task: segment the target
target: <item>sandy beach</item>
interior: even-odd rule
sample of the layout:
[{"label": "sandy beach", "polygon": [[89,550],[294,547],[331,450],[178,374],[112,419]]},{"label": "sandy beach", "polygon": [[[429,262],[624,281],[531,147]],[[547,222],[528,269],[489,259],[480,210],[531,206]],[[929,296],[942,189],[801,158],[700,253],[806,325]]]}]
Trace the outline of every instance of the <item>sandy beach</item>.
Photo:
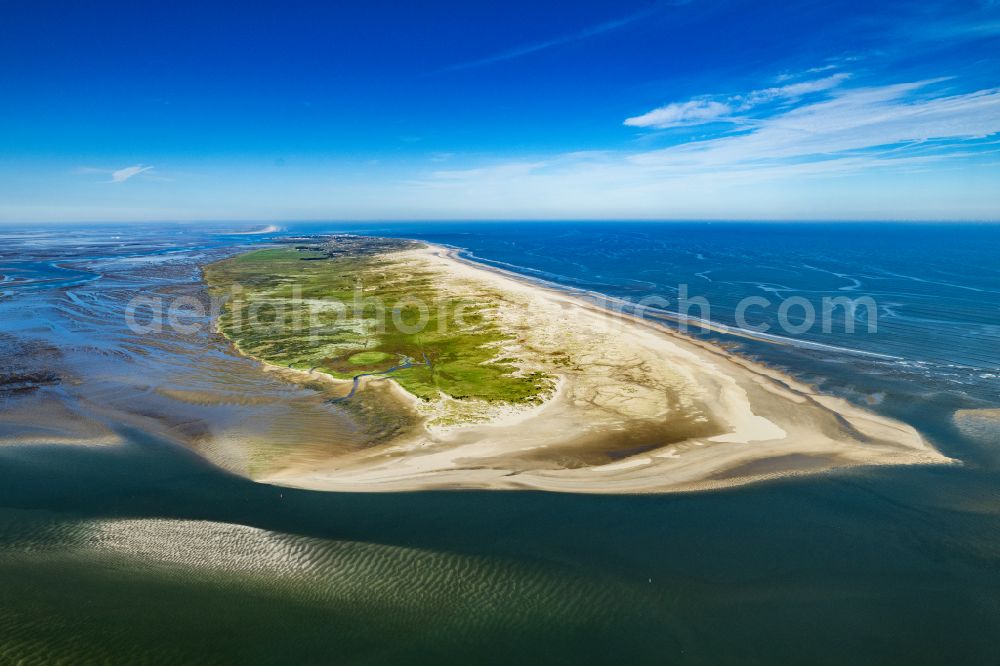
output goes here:
[{"label": "sandy beach", "polygon": [[395,270],[431,271],[439,288],[466,299],[489,297],[504,328],[518,333],[498,354],[520,359],[520,372],[543,371],[558,378],[554,388],[540,405],[518,406],[449,399],[420,401],[387,378],[366,378],[362,385],[389,384],[387,394],[419,413],[423,424],[418,433],[379,446],[268,472],[259,481],[315,489],[353,491],[399,491],[454,488],[532,489],[593,493],[652,493],[725,487],[786,475],[820,472],[839,467],[892,464],[936,464],[953,462],[933,449],[911,426],[867,412],[839,398],[822,395],[791,378],[705,343],[631,316],[612,312],[567,294],[460,259],[449,249],[431,246],[392,254]]}]

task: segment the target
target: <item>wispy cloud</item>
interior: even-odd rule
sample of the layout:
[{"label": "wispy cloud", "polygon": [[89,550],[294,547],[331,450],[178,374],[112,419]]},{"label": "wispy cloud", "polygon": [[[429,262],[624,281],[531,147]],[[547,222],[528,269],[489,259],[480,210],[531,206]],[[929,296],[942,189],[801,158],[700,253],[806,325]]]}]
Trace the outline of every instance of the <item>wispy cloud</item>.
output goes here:
[{"label": "wispy cloud", "polygon": [[836,64],[829,63],[821,66],[812,67],[800,73],[786,72],[781,74],[776,77],[776,81],[780,82],[797,78],[799,78],[804,75],[816,74],[836,69],[838,68]]},{"label": "wispy cloud", "polygon": [[99,174],[109,176],[109,180],[103,182],[112,183],[120,183],[128,180],[140,174],[151,171],[154,167],[139,164],[118,169],[92,167],[88,166],[75,168],[74,173],[81,174]]},{"label": "wispy cloud", "polygon": [[[634,127],[662,129],[700,124],[719,121],[735,121],[740,119],[737,114],[749,111],[758,106],[780,100],[793,100],[812,94],[830,90],[838,86],[850,77],[849,73],[841,72],[821,78],[791,83],[724,97],[712,96],[705,96],[682,102],[673,102],[643,114],[625,119],[624,125]],[[791,78],[786,75],[783,79]]]},{"label": "wispy cloud", "polygon": [[134,165],[111,171],[111,182],[118,183],[126,181],[135,176],[153,169],[153,166]]},{"label": "wispy cloud", "polygon": [[[750,215],[751,209],[738,209],[738,201],[768,211],[779,201],[794,201],[794,193],[808,187],[820,187],[824,197],[837,190],[837,181],[863,174],[893,174],[906,178],[964,168],[1000,154],[1000,87],[956,94],[943,89],[940,79],[851,88],[839,87],[839,82],[816,79],[805,92],[831,91],[820,99],[807,98],[775,108],[733,130],[720,130],[714,137],[691,139],[657,150],[566,153],[492,164],[472,169],[434,172],[411,184],[424,196],[443,202],[476,201],[499,210],[559,210],[592,211],[595,216],[606,210],[631,211],[636,215],[707,214],[716,209]],[[649,126],[709,118],[723,110],[704,104],[678,107],[649,120]],[[920,193],[909,186],[904,190],[907,198],[894,201],[893,213],[920,216]],[[976,210],[995,210],[1000,201],[983,191],[969,206],[987,206]],[[888,205],[873,187],[869,201],[873,210]],[[807,94],[795,88],[766,94],[791,98]]]},{"label": "wispy cloud", "polygon": [[742,97],[735,98],[742,100],[741,110],[746,110],[765,103],[780,99],[796,99],[811,94],[826,91],[836,87],[850,78],[850,73],[840,72],[826,77],[787,84],[753,91]]},{"label": "wispy cloud", "polygon": [[[542,41],[526,44],[479,59],[452,65],[439,70],[440,73],[463,70],[489,65],[516,58],[547,49],[592,37],[622,28],[639,20],[650,16],[661,9],[666,3],[658,2],[643,10],[623,17],[588,27],[577,32]],[[668,3],[674,5],[685,3],[680,2]]]},{"label": "wispy cloud", "polygon": [[709,122],[728,116],[733,112],[733,108],[727,103],[723,103],[711,100],[701,99],[671,103],[638,116],[627,118],[624,122],[625,126],[640,127],[665,128],[676,127]]},{"label": "wispy cloud", "polygon": [[934,95],[926,93],[927,87],[941,80],[927,80],[873,87],[844,90],[829,99],[804,105],[756,122],[751,130],[744,133],[684,143],[666,148],[633,155],[630,160],[649,165],[680,165],[716,168],[758,162],[810,158],[826,160],[851,151],[863,151],[885,146],[920,145],[936,140],[939,152],[954,144],[985,137],[1000,131],[1000,89],[988,89],[957,95]]}]

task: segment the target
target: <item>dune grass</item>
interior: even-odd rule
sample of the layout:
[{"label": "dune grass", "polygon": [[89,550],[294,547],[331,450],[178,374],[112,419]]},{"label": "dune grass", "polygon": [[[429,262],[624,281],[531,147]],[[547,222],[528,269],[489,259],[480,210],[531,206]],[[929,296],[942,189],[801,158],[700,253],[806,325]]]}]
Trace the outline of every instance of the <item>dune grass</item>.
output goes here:
[{"label": "dune grass", "polygon": [[409,360],[414,367],[395,370],[391,375],[403,388],[423,400],[436,400],[442,393],[453,398],[515,403],[536,402],[553,386],[553,379],[543,373],[519,371],[517,359],[503,358],[498,350],[512,335],[500,329],[495,320],[496,295],[473,293],[459,297],[445,294],[435,283],[436,276],[398,258],[395,253],[329,257],[319,249],[278,248],[255,251],[207,266],[204,274],[213,296],[229,298],[219,320],[220,330],[244,353],[279,366],[323,372],[345,380],[359,374],[384,372]]}]

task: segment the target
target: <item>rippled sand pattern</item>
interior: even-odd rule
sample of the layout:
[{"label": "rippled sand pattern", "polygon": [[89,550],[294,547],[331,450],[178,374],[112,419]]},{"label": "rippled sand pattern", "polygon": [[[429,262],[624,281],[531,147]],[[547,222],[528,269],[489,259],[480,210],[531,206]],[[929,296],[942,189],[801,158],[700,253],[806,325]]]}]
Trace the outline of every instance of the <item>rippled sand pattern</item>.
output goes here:
[{"label": "rippled sand pattern", "polygon": [[[0,516],[0,601],[0,662],[49,663],[70,657],[74,663],[100,663],[150,659],[146,649],[156,644],[155,663],[211,662],[224,644],[227,658],[290,659],[300,652],[315,655],[322,644],[333,650],[365,650],[377,660],[379,636],[391,637],[394,653],[432,651],[436,642],[459,654],[485,634],[529,632],[537,622],[599,627],[605,617],[629,613],[627,590],[601,585],[601,581],[552,566],[395,546],[291,536],[239,525],[181,520],[40,520],[38,515],[10,515]],[[36,594],[34,606],[6,603],[29,590],[34,582],[59,576],[65,579],[55,599],[52,588]],[[275,617],[267,645],[247,625],[260,622],[259,614]],[[229,607],[223,616],[210,614],[218,600],[231,604],[236,595],[245,599],[243,608]],[[128,627],[114,622],[124,606],[134,609]],[[127,570],[129,579],[119,580],[117,591],[108,591],[106,581]],[[179,615],[170,627],[158,623],[173,610]]]}]

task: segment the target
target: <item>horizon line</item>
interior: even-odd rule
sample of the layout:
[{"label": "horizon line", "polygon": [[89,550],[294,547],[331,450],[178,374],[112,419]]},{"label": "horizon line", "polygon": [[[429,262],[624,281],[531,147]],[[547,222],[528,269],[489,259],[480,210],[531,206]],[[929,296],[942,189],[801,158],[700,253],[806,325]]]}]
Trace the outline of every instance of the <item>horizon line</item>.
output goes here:
[{"label": "horizon line", "polygon": [[242,218],[238,219],[216,218],[169,219],[71,220],[52,220],[36,221],[0,220],[0,227],[16,226],[153,224],[174,225],[206,224],[221,225],[260,224],[380,224],[407,223],[539,223],[650,223],[654,224],[687,223],[723,223],[742,224],[749,223],[774,224],[1000,224],[1000,219],[974,218],[933,218],[923,219],[854,217],[850,218],[733,218],[724,217],[698,218],[648,218],[644,217],[598,218],[577,218],[571,217],[549,218],[487,218],[454,218],[389,217],[383,218]]}]

